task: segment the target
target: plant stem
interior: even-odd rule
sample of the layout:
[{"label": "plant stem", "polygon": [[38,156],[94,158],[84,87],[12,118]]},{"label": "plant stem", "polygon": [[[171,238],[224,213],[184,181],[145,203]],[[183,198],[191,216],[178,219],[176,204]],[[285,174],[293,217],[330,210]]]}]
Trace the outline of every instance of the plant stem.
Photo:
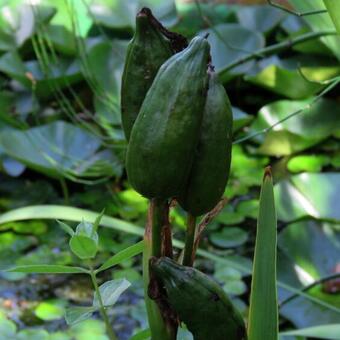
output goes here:
[{"label": "plant stem", "polygon": [[259,55],[264,56],[274,54],[298,44],[327,35],[337,35],[336,31],[321,31],[319,32],[313,32],[304,34],[292,39],[287,40],[258,50],[250,54],[240,58],[218,71],[219,75],[223,77],[229,71],[234,68],[244,63],[254,59],[258,58]]},{"label": "plant stem", "polygon": [[193,253],[195,238],[196,221],[196,217],[188,213],[187,218],[187,227],[185,244],[183,261],[183,265],[188,266],[192,266],[194,258],[193,257]]},{"label": "plant stem", "polygon": [[167,224],[168,209],[167,202],[154,200],[150,200],[147,222],[144,237],[143,264],[144,297],[148,318],[148,322],[151,333],[151,340],[175,340],[177,332],[177,325],[174,325],[165,318],[156,301],[150,298],[149,293],[150,281],[154,280],[150,271],[149,261],[152,256],[158,256],[162,255],[163,224]]},{"label": "plant stem", "polygon": [[69,203],[69,193],[67,184],[65,178],[61,177],[60,178],[60,182],[63,194],[64,200],[64,202],[67,206]]},{"label": "plant stem", "polygon": [[110,340],[117,340],[117,338],[113,331],[107,314],[104,306],[97,282],[96,275],[92,267],[90,269],[90,274],[93,286],[94,287],[96,296],[97,296],[100,307],[99,311],[103,319],[106,326],[106,331],[108,336]]},{"label": "plant stem", "polygon": [[165,213],[167,210],[167,202],[163,200],[157,199],[152,199],[151,203],[152,207],[152,256],[158,257],[162,257],[162,240],[163,228],[166,224],[165,217]]}]

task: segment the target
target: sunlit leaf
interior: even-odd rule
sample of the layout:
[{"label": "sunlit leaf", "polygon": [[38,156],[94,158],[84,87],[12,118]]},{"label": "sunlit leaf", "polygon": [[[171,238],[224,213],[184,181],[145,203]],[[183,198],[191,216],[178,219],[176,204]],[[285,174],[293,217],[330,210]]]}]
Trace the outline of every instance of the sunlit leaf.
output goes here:
[{"label": "sunlit leaf", "polygon": [[39,303],[39,305],[35,308],[34,312],[37,317],[43,320],[48,321],[61,319],[64,315],[64,307],[62,301],[54,300],[49,300],[51,301],[46,301]]}]

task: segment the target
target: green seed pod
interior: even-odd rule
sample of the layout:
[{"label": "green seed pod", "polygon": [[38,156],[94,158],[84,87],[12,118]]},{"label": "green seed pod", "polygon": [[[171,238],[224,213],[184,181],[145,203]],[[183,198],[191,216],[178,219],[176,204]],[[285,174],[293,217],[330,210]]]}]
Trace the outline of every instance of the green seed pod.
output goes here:
[{"label": "green seed pod", "polygon": [[179,195],[187,181],[195,150],[198,142],[208,82],[207,67],[210,47],[206,39],[199,37],[195,37],[186,49],[174,55],[162,65],[155,79],[146,96],[136,121],[133,127],[127,151],[126,167],[129,180],[134,189],[147,198],[160,198],[165,199]]},{"label": "green seed pod", "polygon": [[178,199],[181,206],[187,211],[194,216],[198,216],[211,210],[218,202],[223,194],[229,175],[231,159],[232,139],[232,112],[230,103],[226,92],[222,84],[219,82],[218,77],[214,72],[210,72],[209,87],[204,110],[200,137],[194,159],[187,186],[185,190]]},{"label": "green seed pod", "polygon": [[121,105],[122,123],[126,139],[129,140],[132,127],[137,117],[145,96],[153,81],[160,67],[173,53],[170,41],[164,37],[155,24],[155,19],[149,9],[144,8],[136,15],[136,28],[134,36],[129,44],[122,78],[121,95]]},{"label": "green seed pod", "polygon": [[167,297],[166,298],[170,305],[178,314],[180,321],[184,322],[193,335],[195,340],[205,340],[209,339],[220,340],[243,340],[247,338],[245,326],[242,317],[235,308],[222,288],[211,278],[199,271],[191,267],[186,267],[181,265],[168,258],[165,257],[157,259],[153,258],[151,261],[151,268],[155,274],[157,279],[164,285]]}]

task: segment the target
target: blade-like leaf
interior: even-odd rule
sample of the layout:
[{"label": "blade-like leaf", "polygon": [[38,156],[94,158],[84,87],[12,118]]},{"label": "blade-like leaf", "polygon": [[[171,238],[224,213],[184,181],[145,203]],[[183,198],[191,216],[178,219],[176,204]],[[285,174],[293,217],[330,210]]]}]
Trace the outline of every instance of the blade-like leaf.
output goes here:
[{"label": "blade-like leaf", "polygon": [[21,265],[23,266],[18,266],[10,268],[5,271],[10,272],[32,273],[41,274],[47,274],[51,273],[58,274],[70,274],[83,273],[87,273],[89,272],[85,269],[80,267],[76,267],[60,265]]},{"label": "blade-like leaf", "polygon": [[[131,285],[130,282],[125,279],[119,279],[115,280],[111,280],[104,283],[99,287],[100,294],[103,302],[104,306],[110,306],[116,303],[116,302],[122,293]],[[93,302],[93,306],[99,309],[100,305],[100,304],[98,300],[96,293]]]},{"label": "blade-like leaf", "polygon": [[340,340],[340,324],[326,324],[328,325],[323,325],[317,326],[301,329],[284,332],[280,333],[280,335],[295,336],[311,337],[312,338],[325,339]]},{"label": "blade-like leaf", "polygon": [[66,309],[65,314],[65,319],[68,325],[73,325],[77,323],[85,320],[91,317],[93,312],[94,312],[98,309],[97,308],[92,306],[90,307],[70,307]]},{"label": "blade-like leaf", "polygon": [[144,243],[145,242],[141,241],[129,247],[124,249],[118,253],[114,255],[106,261],[98,268],[97,272],[100,272],[105,270],[122,262],[125,260],[135,256],[139,254],[143,251]]},{"label": "blade-like leaf", "polygon": [[257,232],[254,259],[253,273],[251,291],[249,317],[248,332],[249,340],[278,340],[278,310],[276,280],[276,256],[277,234],[277,224],[272,180],[270,168],[267,168],[264,177],[260,197],[259,215],[257,225]]}]

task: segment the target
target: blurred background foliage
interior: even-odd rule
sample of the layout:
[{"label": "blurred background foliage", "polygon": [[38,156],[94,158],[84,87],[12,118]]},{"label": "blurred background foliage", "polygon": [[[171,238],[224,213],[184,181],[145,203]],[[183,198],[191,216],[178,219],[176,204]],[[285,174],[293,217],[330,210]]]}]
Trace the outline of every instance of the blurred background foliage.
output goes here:
[{"label": "blurred background foliage", "polygon": [[[259,190],[264,167],[270,163],[273,167],[276,199],[279,222],[278,263],[280,314],[281,331],[338,323],[340,319],[340,211],[338,202],[340,190],[340,104],[338,80],[340,75],[340,37],[333,34],[335,29],[327,12],[300,18],[262,1],[84,0],[0,0],[0,208],[2,213],[27,206],[52,204],[72,206],[98,212],[105,208],[105,213],[143,227],[148,203],[129,187],[124,170],[125,143],[120,124],[120,82],[127,45],[134,32],[135,15],[142,6],[149,6],[165,26],[190,38],[197,34],[209,34],[213,62],[228,93],[233,107],[234,121],[234,143],[231,175],[225,194],[229,203],[209,226],[204,236],[198,266],[215,277],[232,297],[241,311],[247,316],[251,261],[253,254]],[[81,277],[29,276],[24,274],[0,273],[0,339],[78,339],[106,338],[102,322],[94,318],[67,329],[63,319],[64,308],[70,304],[83,304],[91,300],[90,287]],[[67,249],[67,239],[54,220],[36,220],[3,222],[0,227],[0,270],[12,265],[38,263],[76,264],[77,260]],[[120,299],[112,315],[114,328],[120,339],[129,339],[136,331],[147,327],[142,297],[141,264],[138,256],[104,274],[103,278],[127,278],[133,285]],[[100,232],[100,246],[104,258],[138,241],[141,236],[102,228]],[[277,2],[299,12],[324,9],[323,0],[291,0]],[[176,239],[183,236],[185,214],[177,207],[170,213]],[[314,330],[314,338],[340,339]],[[308,339],[302,334],[281,336],[287,340]],[[189,339],[188,334],[182,334],[180,339]]]}]

